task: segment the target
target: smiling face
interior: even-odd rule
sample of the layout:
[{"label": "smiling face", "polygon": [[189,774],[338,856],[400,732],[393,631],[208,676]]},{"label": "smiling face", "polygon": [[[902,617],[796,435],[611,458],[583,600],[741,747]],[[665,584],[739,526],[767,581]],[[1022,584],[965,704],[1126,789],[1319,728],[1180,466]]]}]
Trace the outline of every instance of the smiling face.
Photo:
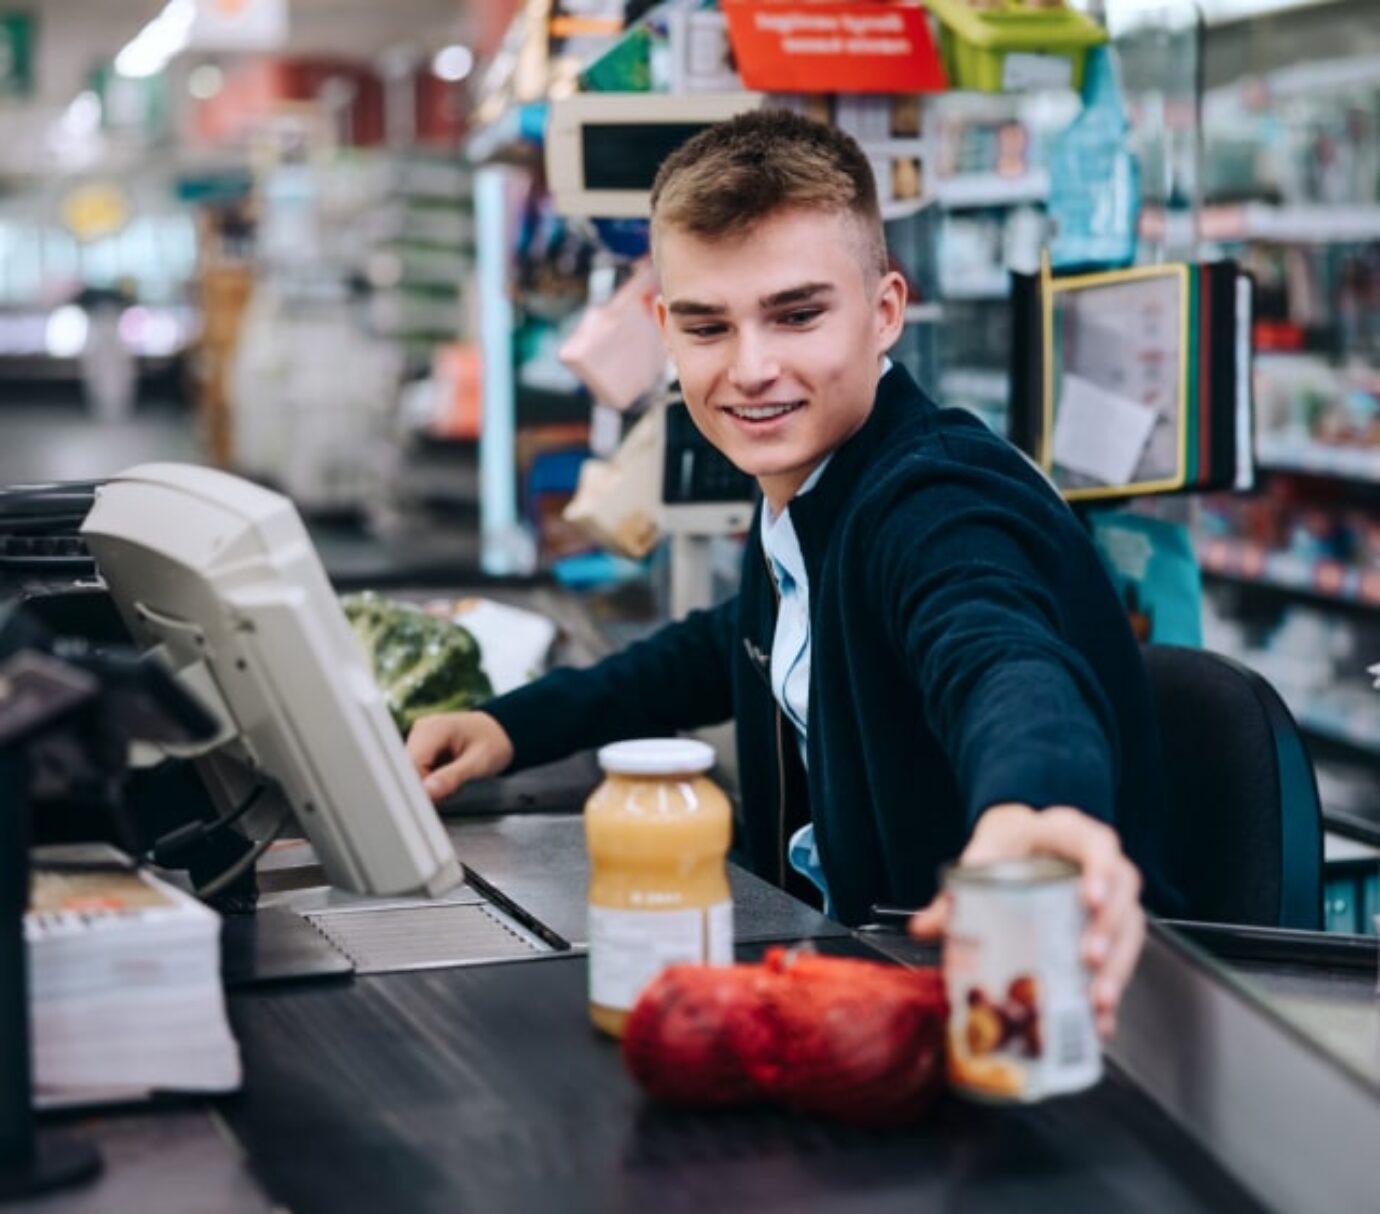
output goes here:
[{"label": "smiling face", "polygon": [[769,215],[740,235],[709,240],[673,226],[657,234],[656,259],[661,288],[655,312],[692,418],[706,438],[741,470],[757,479],[774,510],[780,511],[819,464],[862,426],[872,408],[883,355],[900,335],[906,288],[899,274],[868,272],[866,242],[857,219],[844,210],[790,209]]}]

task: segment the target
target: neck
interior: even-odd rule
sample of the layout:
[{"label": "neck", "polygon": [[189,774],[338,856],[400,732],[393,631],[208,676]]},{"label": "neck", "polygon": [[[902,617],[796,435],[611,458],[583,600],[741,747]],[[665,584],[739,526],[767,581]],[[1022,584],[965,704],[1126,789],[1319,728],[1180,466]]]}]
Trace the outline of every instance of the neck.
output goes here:
[{"label": "neck", "polygon": [[787,507],[801,487],[822,461],[822,459],[797,469],[793,469],[788,472],[757,477],[757,481],[764,497],[771,508],[773,515],[779,516]]}]

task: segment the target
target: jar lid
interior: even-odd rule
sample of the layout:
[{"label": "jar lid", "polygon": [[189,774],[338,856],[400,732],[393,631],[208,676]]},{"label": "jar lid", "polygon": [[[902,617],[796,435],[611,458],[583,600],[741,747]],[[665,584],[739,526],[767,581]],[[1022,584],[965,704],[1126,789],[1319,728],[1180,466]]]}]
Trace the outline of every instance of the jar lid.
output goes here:
[{"label": "jar lid", "polygon": [[672,737],[631,740],[610,744],[599,749],[597,758],[600,766],[606,772],[633,775],[668,775],[705,772],[714,766],[715,754],[712,747],[702,741]]}]

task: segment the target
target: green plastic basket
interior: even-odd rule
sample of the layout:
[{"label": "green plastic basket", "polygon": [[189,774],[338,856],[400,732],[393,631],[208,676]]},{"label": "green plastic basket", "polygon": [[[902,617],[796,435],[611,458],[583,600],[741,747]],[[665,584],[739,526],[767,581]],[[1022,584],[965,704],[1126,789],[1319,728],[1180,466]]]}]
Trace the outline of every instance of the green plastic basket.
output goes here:
[{"label": "green plastic basket", "polygon": [[924,0],[941,23],[941,51],[951,88],[991,92],[1065,86],[1081,90],[1087,49],[1107,42],[1107,32],[1085,15],[1065,6],[1051,9],[1028,8],[1022,0],[1006,0],[1001,8],[976,11],[963,0]]}]

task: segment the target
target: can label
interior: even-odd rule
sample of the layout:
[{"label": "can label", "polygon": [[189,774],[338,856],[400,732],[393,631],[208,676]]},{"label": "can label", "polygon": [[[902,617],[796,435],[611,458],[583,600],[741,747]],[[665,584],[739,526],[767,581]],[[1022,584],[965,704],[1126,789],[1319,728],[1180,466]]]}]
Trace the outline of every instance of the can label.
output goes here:
[{"label": "can label", "polygon": [[1065,880],[1030,883],[971,883],[952,879],[948,885],[953,901],[944,954],[945,980],[950,1003],[949,1064],[952,1086],[964,1094],[992,1102],[1029,1102],[1090,1087],[1102,1074],[1101,1055],[1088,990],[1089,976],[1078,955],[1085,917],[1078,895],[1076,876]]},{"label": "can label", "polygon": [[657,911],[613,909],[591,904],[589,908],[589,960],[590,1001],[597,1006],[620,1011],[631,1010],[642,990],[667,966],[675,964],[731,964],[733,960],[733,902],[726,900],[703,908]]}]

